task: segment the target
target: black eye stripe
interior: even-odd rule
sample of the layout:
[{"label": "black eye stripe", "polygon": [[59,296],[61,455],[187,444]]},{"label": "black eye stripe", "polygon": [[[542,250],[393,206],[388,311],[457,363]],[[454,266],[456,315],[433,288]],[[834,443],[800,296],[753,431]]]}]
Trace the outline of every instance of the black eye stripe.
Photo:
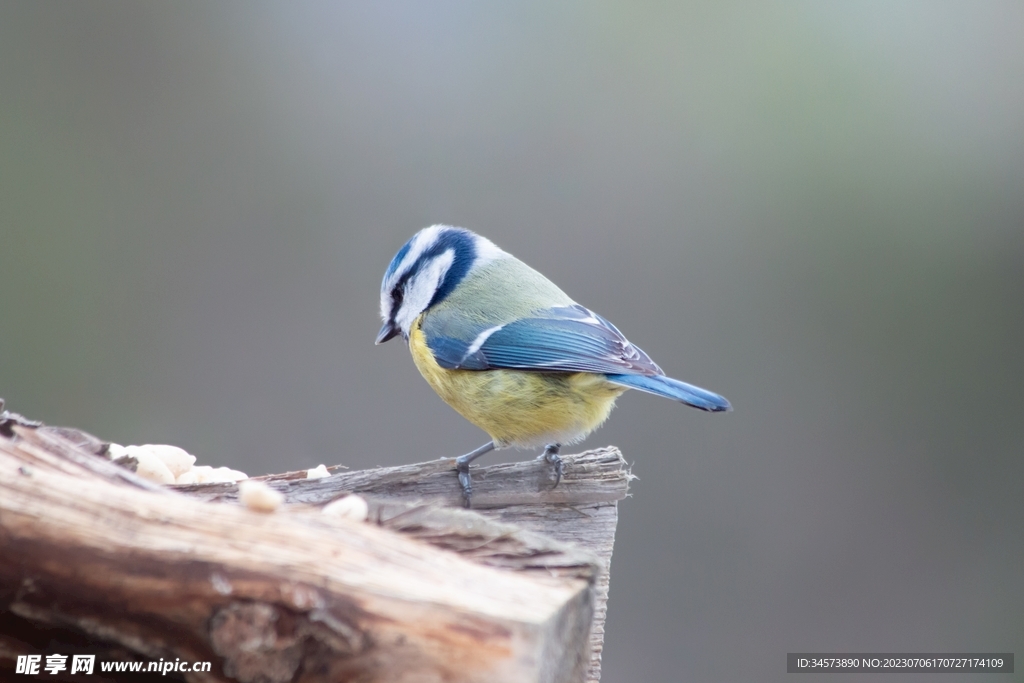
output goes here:
[{"label": "black eye stripe", "polygon": [[390,322],[394,323],[398,314],[401,309],[404,299],[404,289],[409,280],[418,268],[412,268],[403,274],[391,289],[391,293]]},{"label": "black eye stripe", "polygon": [[445,298],[452,290],[467,274],[476,256],[476,247],[469,232],[457,229],[450,229],[441,233],[433,244],[423,250],[419,256],[394,283],[391,288],[391,311],[392,319],[396,316],[404,300],[404,291],[410,280],[418,274],[426,264],[448,251],[452,251],[452,262],[426,307],[429,308]]},{"label": "black eye stripe", "polygon": [[409,281],[418,274],[424,265],[442,252],[438,250],[437,245],[421,254],[420,256],[406,272],[396,281],[391,290],[393,305],[396,312],[404,299],[404,291]]},{"label": "black eye stripe", "polygon": [[403,275],[395,284],[392,290],[392,298],[396,303],[400,304],[404,298],[404,290],[406,285],[411,278],[414,271],[412,268],[411,270]]}]

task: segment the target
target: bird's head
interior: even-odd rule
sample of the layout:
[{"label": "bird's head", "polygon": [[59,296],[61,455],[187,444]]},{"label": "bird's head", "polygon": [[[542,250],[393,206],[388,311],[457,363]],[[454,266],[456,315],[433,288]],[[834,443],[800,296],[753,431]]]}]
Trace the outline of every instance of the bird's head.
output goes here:
[{"label": "bird's head", "polygon": [[475,269],[505,254],[502,250],[485,238],[465,229],[441,225],[435,225],[420,230],[394,256],[383,277],[381,288],[381,316],[384,322],[375,342],[380,344],[399,334],[408,339],[412,324],[421,313],[440,302],[454,290],[465,277]]}]

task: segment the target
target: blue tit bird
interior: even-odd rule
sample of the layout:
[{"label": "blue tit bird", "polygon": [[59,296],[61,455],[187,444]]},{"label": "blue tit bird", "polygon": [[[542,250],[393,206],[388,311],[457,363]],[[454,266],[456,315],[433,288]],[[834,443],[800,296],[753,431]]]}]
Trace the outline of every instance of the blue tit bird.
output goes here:
[{"label": "blue tit bird", "polygon": [[728,401],[720,395],[666,376],[647,354],[627,340],[613,324],[573,300],[546,277],[485,238],[463,228],[437,225],[420,230],[397,252],[383,276],[380,305],[384,323],[375,341],[378,345],[400,334],[408,343],[414,363],[427,382],[444,401],[491,437],[490,442],[456,459],[456,468],[467,508],[473,495],[469,464],[491,450],[513,446],[521,448],[545,447],[540,456],[554,467],[556,487],[563,473],[559,447],[580,441],[606,420],[618,396],[631,388],[676,400],[710,413],[732,410]]}]

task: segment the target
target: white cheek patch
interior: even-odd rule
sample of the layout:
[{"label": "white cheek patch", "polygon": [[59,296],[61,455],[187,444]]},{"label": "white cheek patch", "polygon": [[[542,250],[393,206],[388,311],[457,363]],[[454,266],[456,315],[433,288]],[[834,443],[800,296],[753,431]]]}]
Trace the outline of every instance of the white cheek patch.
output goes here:
[{"label": "white cheek patch", "polygon": [[393,312],[391,308],[392,304],[392,296],[391,291],[394,286],[415,264],[425,250],[434,245],[441,235],[450,226],[440,225],[435,225],[421,230],[412,238],[408,252],[382,286],[380,298],[380,309],[382,319],[389,320]]},{"label": "white cheek patch", "polygon": [[454,260],[454,250],[448,249],[421,267],[419,271],[407,284],[402,304],[395,318],[396,323],[407,338],[415,318],[426,309]]}]

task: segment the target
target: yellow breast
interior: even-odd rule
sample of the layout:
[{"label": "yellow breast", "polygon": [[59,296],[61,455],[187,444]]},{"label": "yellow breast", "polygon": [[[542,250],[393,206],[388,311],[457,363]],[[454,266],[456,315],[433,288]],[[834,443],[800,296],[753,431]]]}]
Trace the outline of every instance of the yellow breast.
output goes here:
[{"label": "yellow breast", "polygon": [[497,446],[535,447],[553,443],[567,444],[580,440],[603,423],[614,406],[615,399],[627,389],[604,380],[604,376],[588,373],[546,373],[499,369],[479,371],[445,369],[437,364],[425,341],[418,319],[410,329],[409,345],[415,365],[437,394],[463,416],[489,434]]}]

